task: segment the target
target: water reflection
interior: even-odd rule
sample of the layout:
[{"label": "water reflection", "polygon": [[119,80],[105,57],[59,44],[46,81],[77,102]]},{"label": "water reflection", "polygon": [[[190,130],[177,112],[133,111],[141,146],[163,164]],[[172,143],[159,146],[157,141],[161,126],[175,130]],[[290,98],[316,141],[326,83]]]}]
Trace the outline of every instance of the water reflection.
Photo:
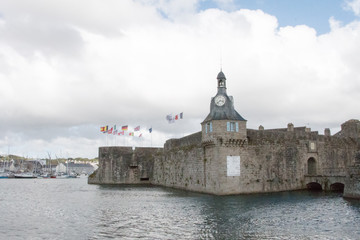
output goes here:
[{"label": "water reflection", "polygon": [[10,180],[0,181],[0,199],[2,218],[0,222],[0,239],[102,239],[106,238],[123,239],[280,239],[360,239],[360,202],[341,198],[339,194],[305,191],[233,196],[215,196],[157,187],[145,186],[106,186],[88,185],[85,180],[80,179],[68,180],[46,180],[42,179],[32,181]]}]

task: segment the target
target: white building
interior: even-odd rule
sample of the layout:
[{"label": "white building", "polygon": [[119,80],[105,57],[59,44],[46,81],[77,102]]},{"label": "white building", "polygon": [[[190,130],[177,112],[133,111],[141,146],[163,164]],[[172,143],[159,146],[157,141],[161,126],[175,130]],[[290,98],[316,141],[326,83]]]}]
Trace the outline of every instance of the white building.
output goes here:
[{"label": "white building", "polygon": [[87,174],[87,175],[91,174],[95,170],[93,166],[91,164],[85,163],[87,164],[82,163],[78,163],[71,162],[67,163],[60,163],[56,168],[56,172],[59,173],[74,173],[79,175],[82,174]]}]

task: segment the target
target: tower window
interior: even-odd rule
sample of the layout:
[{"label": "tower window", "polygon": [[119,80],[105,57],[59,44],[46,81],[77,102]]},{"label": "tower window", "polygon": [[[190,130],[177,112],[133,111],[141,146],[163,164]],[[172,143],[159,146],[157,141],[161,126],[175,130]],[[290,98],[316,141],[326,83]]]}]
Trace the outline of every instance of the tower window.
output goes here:
[{"label": "tower window", "polygon": [[227,131],[232,132],[237,132],[239,131],[239,127],[238,122],[227,122]]},{"label": "tower window", "polygon": [[210,122],[206,124],[205,127],[205,131],[206,133],[211,132],[213,131],[212,124],[212,122]]}]

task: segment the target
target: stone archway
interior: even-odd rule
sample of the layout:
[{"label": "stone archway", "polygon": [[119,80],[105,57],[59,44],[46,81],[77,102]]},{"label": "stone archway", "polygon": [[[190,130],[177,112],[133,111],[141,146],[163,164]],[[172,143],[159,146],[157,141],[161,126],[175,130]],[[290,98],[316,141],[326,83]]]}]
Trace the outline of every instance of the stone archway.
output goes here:
[{"label": "stone archway", "polygon": [[342,183],[336,182],[338,183],[331,184],[330,186],[330,190],[336,192],[344,192],[344,186],[346,186]]},{"label": "stone archway", "polygon": [[311,157],[310,157],[307,162],[308,166],[308,175],[316,175],[317,173],[316,165],[316,161],[315,158]]},{"label": "stone archway", "polygon": [[306,186],[308,190],[315,191],[322,191],[322,187],[320,183],[314,182],[310,182],[312,183],[308,183]]}]

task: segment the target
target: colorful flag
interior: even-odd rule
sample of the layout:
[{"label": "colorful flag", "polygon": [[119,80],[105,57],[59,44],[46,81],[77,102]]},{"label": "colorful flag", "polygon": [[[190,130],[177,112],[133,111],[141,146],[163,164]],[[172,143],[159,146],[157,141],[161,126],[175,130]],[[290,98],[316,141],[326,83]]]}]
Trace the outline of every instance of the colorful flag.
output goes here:
[{"label": "colorful flag", "polygon": [[152,126],[149,130],[149,133],[152,133]]},{"label": "colorful flag", "polygon": [[125,131],[129,130],[128,129],[128,125],[124,126],[122,126],[122,130]]},{"label": "colorful flag", "polygon": [[179,118],[179,116],[177,114],[175,117],[175,120],[178,120]]},{"label": "colorful flag", "polygon": [[118,132],[118,135],[124,135],[124,131],[120,131],[122,132]]},{"label": "colorful flag", "polygon": [[166,121],[167,119],[168,123],[174,123],[174,117],[173,119],[172,114],[170,114],[166,116]]},{"label": "colorful flag", "polygon": [[114,130],[113,133],[115,136],[117,134],[117,130]]},{"label": "colorful flag", "polygon": [[108,128],[108,126],[104,126],[100,128],[100,131],[104,133],[107,132]]},{"label": "colorful flag", "polygon": [[138,127],[134,128],[134,131],[139,131],[140,130],[140,126],[136,126]]},{"label": "colorful flag", "polygon": [[114,130],[116,130],[116,125],[114,125]]},{"label": "colorful flag", "polygon": [[108,130],[108,134],[112,134],[113,130],[113,128],[112,128]]},{"label": "colorful flag", "polygon": [[181,112],[180,115],[180,119],[183,119],[183,112]]},{"label": "colorful flag", "polygon": [[129,135],[130,136],[134,136],[134,132],[130,132]]},{"label": "colorful flag", "polygon": [[142,133],[138,136],[141,137],[142,137]]}]

